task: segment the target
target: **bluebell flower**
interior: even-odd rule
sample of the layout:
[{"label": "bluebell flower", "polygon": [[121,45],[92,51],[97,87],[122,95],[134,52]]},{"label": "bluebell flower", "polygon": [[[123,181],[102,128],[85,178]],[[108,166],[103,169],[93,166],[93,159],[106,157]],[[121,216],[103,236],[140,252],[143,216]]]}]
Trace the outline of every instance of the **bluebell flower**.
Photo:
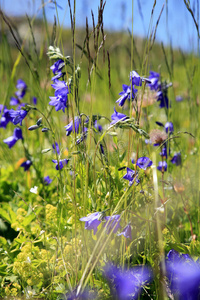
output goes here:
[{"label": "bluebell flower", "polygon": [[122,121],[123,121],[128,118],[125,114],[119,113],[115,110],[115,109],[114,107],[114,112],[111,116],[112,121],[113,120],[110,124],[112,125],[121,120]]},{"label": "bluebell flower", "polygon": [[183,97],[181,95],[177,95],[179,96],[176,96],[176,101],[179,102],[183,101]]},{"label": "bluebell flower", "polygon": [[132,85],[141,86],[142,84],[142,79],[136,71],[132,71],[131,73],[130,71],[130,80],[132,83]]},{"label": "bluebell flower", "polygon": [[170,132],[169,133],[175,132],[174,131],[173,123],[171,122],[167,122],[165,125],[165,129],[166,133]]},{"label": "bluebell flower", "polygon": [[63,81],[55,80],[54,84],[52,84],[52,86],[55,90],[55,97],[48,97],[52,100],[49,103],[49,105],[55,106],[55,110],[58,111],[62,109],[64,113],[67,106],[68,96],[69,92],[69,88],[65,81]]},{"label": "bluebell flower", "polygon": [[167,170],[167,162],[165,161],[160,161],[158,164],[157,169],[162,172],[168,171]]},{"label": "bluebell flower", "polygon": [[19,139],[23,139],[22,132],[23,131],[19,128],[15,128],[14,131],[13,136],[8,137],[8,138],[3,140],[3,142],[7,144],[9,148],[12,148]]},{"label": "bluebell flower", "polygon": [[116,233],[121,226],[120,227],[121,216],[119,215],[114,215],[112,216],[106,216],[104,217],[105,223],[103,224],[104,228],[106,225],[106,231],[108,235],[113,229],[113,233]]},{"label": "bluebell flower", "polygon": [[61,71],[62,69],[65,65],[64,61],[61,59],[60,59],[54,63],[50,68],[53,72],[55,76],[51,79],[53,81],[63,76],[63,72]]},{"label": "bluebell flower", "polygon": [[160,85],[159,86],[160,75],[159,73],[152,71],[150,71],[149,79],[152,80],[150,81],[152,82],[147,85],[149,86],[151,90],[157,91]]},{"label": "bluebell flower", "polygon": [[59,156],[60,152],[59,146],[57,142],[56,141],[54,146],[54,143],[52,146],[54,150],[54,154],[56,151]]},{"label": "bluebell flower", "polygon": [[101,221],[102,213],[98,212],[96,212],[91,214],[86,217],[79,218],[81,219],[79,220],[85,222],[85,229],[88,230],[93,230],[94,235],[95,235],[97,231],[97,227],[100,225]]},{"label": "bluebell flower", "polygon": [[[115,102],[120,104],[119,105],[119,106],[123,106],[126,100],[128,99],[129,101],[134,99],[135,98],[135,94],[137,91],[138,90],[134,88],[134,87],[133,85],[131,90],[131,86],[130,84],[129,86],[124,84],[122,85],[123,91],[118,94],[122,96]],[[131,96],[132,93],[132,98]]]},{"label": "bluebell flower", "polygon": [[196,263],[188,254],[184,255],[184,254],[181,255],[173,249],[167,254],[166,267],[166,274],[169,281],[169,286],[172,292],[176,299],[183,300],[195,300],[199,299],[200,295],[200,265],[197,259]]},{"label": "bluebell flower", "polygon": [[164,143],[162,147],[162,151],[159,153],[162,157],[166,157],[167,158],[169,153],[170,156],[170,149],[167,145],[167,143]]},{"label": "bluebell flower", "polygon": [[20,104],[20,103],[19,99],[15,98],[16,97],[11,97],[10,100],[10,105],[14,106]]},{"label": "bluebell flower", "polygon": [[49,185],[52,181],[52,180],[49,176],[45,176],[44,179],[44,181],[45,185]]},{"label": "bluebell flower", "polygon": [[20,124],[22,127],[22,122],[25,117],[26,117],[27,113],[27,111],[25,110],[20,109],[15,111],[16,110],[11,109],[9,112],[9,114],[12,119],[12,123],[15,125]]},{"label": "bluebell flower", "polygon": [[137,184],[138,183],[141,181],[139,181],[137,172],[134,171],[136,170],[133,170],[127,167],[127,169],[126,167],[127,173],[122,177],[125,179],[129,181],[129,185],[131,186],[134,182],[135,180]]},{"label": "bluebell flower", "polygon": [[137,159],[136,165],[140,168],[144,170],[145,170],[152,165],[153,162],[147,157],[141,157]]},{"label": "bluebell flower", "polygon": [[[60,159],[58,164],[58,161],[57,160],[52,160],[53,163],[56,163],[56,170],[59,170],[60,167],[60,170],[63,169],[64,166],[68,164],[69,160],[70,159],[62,159],[61,161]],[[58,165],[59,164],[59,168]]]},{"label": "bluebell flower", "polygon": [[175,163],[176,165],[177,166],[181,165],[182,160],[181,162],[181,153],[179,152],[175,154],[171,160],[171,161],[174,165]]},{"label": "bluebell flower", "polygon": [[[7,109],[6,106],[4,106],[0,104],[0,128],[6,128],[7,124],[12,121],[12,119],[10,115],[10,110]],[[3,114],[2,112],[3,110]]]},{"label": "bluebell flower", "polygon": [[132,240],[131,227],[131,226],[129,223],[123,230],[122,232],[118,234],[118,236],[123,235],[125,235],[123,236]]},{"label": "bluebell flower", "polygon": [[16,88],[19,90],[15,92],[15,94],[20,101],[24,96],[26,92],[27,88],[27,86],[25,82],[21,79],[20,79],[17,81]]},{"label": "bluebell flower", "polygon": [[108,280],[111,291],[113,298],[113,299],[124,300],[134,300],[138,299],[138,297],[142,289],[142,286],[146,285],[148,283],[152,280],[152,272],[150,268],[143,266],[134,267],[129,269],[124,269],[119,268],[114,265],[109,263],[104,269],[104,275],[107,279]]},{"label": "bluebell flower", "polygon": [[37,103],[37,98],[35,97],[33,97],[32,100],[33,105],[36,105]]},{"label": "bluebell flower", "polygon": [[66,130],[66,134],[68,137],[71,133],[72,131],[73,133],[75,128],[75,132],[78,133],[79,129],[80,124],[81,126],[81,118],[77,116],[74,118],[74,126],[73,124],[73,120],[67,125],[65,126]]},{"label": "bluebell flower", "polygon": [[165,108],[165,106],[168,110],[169,105],[169,101],[167,95],[164,93],[163,92],[161,89],[160,91],[158,91],[156,95],[157,97],[157,101],[160,101],[159,107],[161,108]]},{"label": "bluebell flower", "polygon": [[29,160],[28,160],[24,162],[19,166],[24,168],[24,171],[30,170],[29,169],[32,164],[33,163]]},{"label": "bluebell flower", "polygon": [[94,125],[94,127],[97,131],[102,132],[103,129],[101,125],[99,124],[98,124],[97,120],[95,120]]}]

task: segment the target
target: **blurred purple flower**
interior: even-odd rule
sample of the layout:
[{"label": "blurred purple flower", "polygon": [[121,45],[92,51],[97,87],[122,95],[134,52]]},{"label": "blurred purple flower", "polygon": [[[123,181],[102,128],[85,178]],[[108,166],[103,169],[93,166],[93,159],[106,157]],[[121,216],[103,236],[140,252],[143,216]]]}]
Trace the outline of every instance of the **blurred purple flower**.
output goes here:
[{"label": "blurred purple flower", "polygon": [[44,181],[45,185],[49,185],[52,181],[52,180],[49,176],[45,176],[44,179]]},{"label": "blurred purple flower", "polygon": [[7,144],[9,148],[12,148],[19,139],[23,139],[22,132],[23,131],[19,128],[15,128],[14,131],[13,136],[8,137],[8,138],[3,140],[3,142]]},{"label": "blurred purple flower", "polygon": [[[131,90],[131,85],[129,85],[129,86],[124,84],[122,85],[123,91],[118,94],[122,96],[115,102],[120,104],[119,105],[119,106],[123,106],[125,102],[127,99],[130,100],[135,98],[135,94],[137,91],[138,90],[134,88],[134,87],[133,85]],[[131,96],[132,93],[132,98]]]},{"label": "blurred purple flower", "polygon": [[61,59],[60,59],[54,63],[50,68],[53,72],[55,76],[50,80],[54,81],[59,78],[63,76],[64,75],[62,71],[61,71],[62,69],[65,65],[64,61]]},{"label": "blurred purple flower", "polygon": [[[4,106],[0,104],[0,128],[3,127],[1,128],[6,128],[7,124],[12,121],[12,119],[10,115],[10,110],[7,109],[6,106]],[[3,110],[3,114],[2,112]]]},{"label": "blurred purple flower", "polygon": [[19,99],[15,98],[16,97],[11,97],[10,100],[10,105],[14,105],[13,106],[20,104],[20,103]]},{"label": "blurred purple flower", "polygon": [[165,171],[163,172],[167,171],[167,162],[165,161],[160,161],[158,164],[157,169],[162,172]]},{"label": "blurred purple flower", "polygon": [[177,166],[181,165],[181,153],[179,152],[175,154],[171,160],[171,161],[174,165],[175,163],[176,165]]},{"label": "blurred purple flower", "polygon": [[163,92],[161,89],[160,91],[158,91],[156,95],[157,95],[157,101],[160,101],[159,107],[161,108],[165,108],[165,106],[168,110],[169,105],[169,101],[167,95],[164,93]]},{"label": "blurred purple flower", "polygon": [[140,168],[144,170],[145,170],[152,165],[153,162],[147,157],[141,157],[137,159],[136,165]]},{"label": "blurred purple flower", "polygon": [[25,110],[21,110],[21,109],[14,111],[16,110],[11,109],[9,112],[9,114],[12,119],[12,123],[15,125],[19,124],[18,123],[22,126],[22,121],[26,116],[27,115],[27,111]]},{"label": "blurred purple flower", "polygon": [[29,160],[28,160],[24,162],[23,162],[20,167],[23,167],[24,169],[24,171],[30,170],[29,169],[32,164],[33,163]]},{"label": "blurred purple flower", "polygon": [[[56,163],[56,170],[59,170],[60,167],[60,170],[63,169],[64,166],[68,164],[69,160],[70,159],[62,159],[61,161],[60,159],[58,164],[58,161],[57,160],[52,160],[53,163]],[[59,164],[59,168],[58,165]]]},{"label": "blurred purple flower", "polygon": [[121,120],[122,121],[123,121],[128,118],[125,114],[119,113],[115,110],[115,109],[114,107],[114,112],[111,116],[111,118],[113,121],[109,124],[112,125]]},{"label": "blurred purple flower", "polygon": [[167,122],[165,125],[165,129],[166,133],[170,132],[169,133],[175,132],[174,131],[173,123],[171,122]]},{"label": "blurred purple flower", "polygon": [[200,265],[198,259],[196,262],[187,254],[183,254],[181,255],[173,249],[168,252],[166,263],[166,273],[168,278],[171,291],[174,295],[175,299],[184,300],[195,300],[199,299],[200,295]]},{"label": "blurred purple flower", "polygon": [[32,97],[32,101],[35,106],[37,103],[37,98],[36,97]]},{"label": "blurred purple flower", "polygon": [[113,228],[113,233],[116,233],[121,226],[120,227],[121,216],[119,215],[115,215],[111,216],[105,216],[104,219],[106,222],[102,225],[105,227],[106,225],[106,231],[108,235],[112,230]]},{"label": "blurred purple flower", "polygon": [[122,232],[118,234],[118,236],[123,235],[125,235],[123,236],[132,240],[131,227],[131,226],[129,223],[123,230]]},{"label": "blurred purple flower", "polygon": [[88,230],[93,230],[94,235],[96,234],[97,230],[97,228],[101,222],[102,213],[100,212],[96,212],[91,214],[86,217],[79,218],[81,219],[79,220],[85,222],[85,229]]},{"label": "blurred purple flower", "polygon": [[68,125],[64,126],[66,129],[66,133],[67,131],[66,135],[68,136],[72,133],[70,132],[74,132],[74,128],[75,128],[75,132],[78,133],[79,129],[79,127],[81,124],[81,118],[77,116],[74,118],[74,126],[73,123],[73,119]]},{"label": "blurred purple flower", "polygon": [[127,169],[126,167],[127,172],[123,177],[124,179],[129,181],[129,185],[131,186],[132,185],[135,180],[137,184],[138,183],[141,181],[139,181],[137,172],[134,171],[136,170],[133,170],[127,167]]},{"label": "blurred purple flower", "polygon": [[25,82],[21,79],[20,79],[17,81],[16,88],[19,90],[15,92],[15,94],[20,101],[24,96],[26,92],[27,88],[27,86]]},{"label": "blurred purple flower", "polygon": [[176,97],[176,101],[179,102],[183,101],[183,97],[179,95],[177,96]]},{"label": "blurred purple flower", "polygon": [[169,152],[169,156],[170,154],[170,149],[167,145],[167,143],[164,143],[162,147],[162,151],[159,153],[162,157],[166,157],[167,159],[168,155],[168,150]]},{"label": "blurred purple flower", "polygon": [[124,300],[133,300],[138,299],[138,297],[141,291],[142,286],[148,283],[152,280],[152,272],[150,268],[144,266],[140,266],[129,269],[121,270],[123,269],[119,268],[112,264],[107,264],[105,268],[104,269],[104,275],[107,279],[108,280],[111,291],[113,298],[113,299]]},{"label": "blurred purple flower", "polygon": [[101,125],[99,124],[98,124],[97,120],[95,120],[94,125],[94,127],[97,131],[102,132],[103,129]]},{"label": "blurred purple flower", "polygon": [[152,71],[150,71],[149,79],[152,80],[150,81],[152,82],[147,85],[149,86],[151,90],[157,91],[159,87],[159,84],[160,74],[156,72]]},{"label": "blurred purple flower", "polygon": [[131,73],[130,71],[130,80],[132,83],[132,85],[141,86],[142,84],[142,79],[138,74],[136,71],[132,71]]},{"label": "blurred purple flower", "polygon": [[52,146],[54,150],[54,154],[56,151],[59,156],[60,152],[59,146],[57,142],[56,141],[54,146],[54,143]]}]

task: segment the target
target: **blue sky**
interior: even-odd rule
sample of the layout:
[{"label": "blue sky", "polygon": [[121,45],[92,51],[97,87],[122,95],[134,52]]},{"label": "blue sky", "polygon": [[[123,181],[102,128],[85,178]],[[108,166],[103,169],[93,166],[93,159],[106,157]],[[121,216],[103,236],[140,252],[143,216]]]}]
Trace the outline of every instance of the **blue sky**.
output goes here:
[{"label": "blue sky", "polygon": [[[162,7],[165,2],[165,5],[156,34],[156,39],[166,45],[171,41],[173,47],[179,47],[183,50],[188,51],[197,51],[197,35],[195,26],[191,16],[186,8],[183,0],[157,0],[153,17],[152,28],[154,28]],[[132,29],[132,18],[133,20],[133,34],[145,37],[149,27],[154,0],[107,0],[106,3],[104,13],[104,28],[110,30],[127,30],[127,28]],[[41,8],[41,0],[0,0],[1,7],[6,14],[17,16],[27,14],[31,16],[37,13],[38,18],[42,16]],[[85,18],[88,17],[89,25],[92,25],[91,10],[92,8],[97,21],[97,16],[99,0],[76,0],[76,22],[77,26],[85,26]],[[58,0],[57,3],[64,8],[62,9],[58,9],[60,23],[62,23],[66,26],[70,26],[69,7],[68,9],[67,0]],[[53,4],[48,4],[49,0],[43,0],[46,4],[46,12],[48,20],[52,23],[56,12],[53,8]],[[195,16],[197,12],[197,0],[190,0],[191,6],[195,11]],[[167,16],[166,1],[168,4],[168,19]]]}]

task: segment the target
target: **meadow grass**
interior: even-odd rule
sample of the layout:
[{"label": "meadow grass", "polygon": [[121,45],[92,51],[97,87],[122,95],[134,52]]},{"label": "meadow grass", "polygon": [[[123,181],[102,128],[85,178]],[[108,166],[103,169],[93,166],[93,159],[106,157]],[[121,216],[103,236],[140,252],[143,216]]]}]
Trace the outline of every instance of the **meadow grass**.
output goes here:
[{"label": "meadow grass", "polygon": [[[143,40],[133,36],[131,32],[121,33],[105,32],[103,24],[104,3],[100,0],[98,20],[93,19],[93,28],[89,28],[86,21],[86,29],[76,29],[76,1],[71,5],[68,1],[68,8],[71,19],[71,30],[64,29],[59,20],[59,10],[55,4],[56,23],[51,27],[46,20],[45,4],[42,0],[43,19],[40,23],[43,39],[38,47],[34,34],[38,22],[35,18],[25,20],[28,34],[21,40],[10,19],[1,11],[2,36],[0,47],[1,55],[0,68],[1,90],[1,129],[0,150],[0,284],[0,296],[4,299],[130,299],[197,299],[200,276],[198,258],[200,254],[199,233],[199,100],[199,56],[194,53],[184,53],[180,50],[157,44],[155,38],[162,11],[153,30],[151,18],[147,38]],[[157,72],[159,77],[158,87],[150,88],[149,71]],[[125,102],[121,108],[117,102],[123,84],[130,85],[129,91],[124,91]],[[50,68],[59,58],[64,61],[63,67],[53,73]],[[23,139],[14,137],[11,145],[7,138],[12,136],[15,129],[22,130]],[[14,115],[17,111],[26,115],[21,126]],[[20,108],[10,105],[10,97],[15,97],[18,104],[27,103]],[[11,46],[7,37],[7,29],[15,41],[15,47]],[[56,109],[56,104],[48,105],[54,94],[60,107]],[[58,81],[51,79],[62,70],[64,74]],[[129,80],[129,73],[134,70],[140,75],[138,83],[136,73]],[[184,2],[192,17],[196,21],[189,4]],[[167,169],[157,168],[160,163],[167,163]],[[127,116],[121,119],[114,111],[114,106],[116,111]],[[15,87],[20,78],[22,87]],[[195,284],[185,288],[190,280]],[[144,165],[140,158],[148,158]],[[163,92],[158,102],[158,91]],[[152,19],[154,15],[155,0],[152,10]],[[5,118],[10,122],[3,126]],[[197,21],[195,27],[199,38]],[[166,104],[165,92],[169,100]],[[20,166],[28,161],[29,165]],[[179,94],[183,99],[179,102]],[[32,100],[37,97],[37,103]]]}]

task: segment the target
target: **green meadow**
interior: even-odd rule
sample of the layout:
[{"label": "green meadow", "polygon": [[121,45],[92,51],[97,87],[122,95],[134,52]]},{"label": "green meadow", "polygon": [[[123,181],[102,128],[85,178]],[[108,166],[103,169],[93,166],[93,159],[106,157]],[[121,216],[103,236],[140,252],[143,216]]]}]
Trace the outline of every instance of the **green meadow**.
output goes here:
[{"label": "green meadow", "polygon": [[[48,24],[43,4],[43,19],[30,18],[12,19],[0,11],[1,36],[0,41],[0,241],[0,299],[116,299],[120,300],[137,299],[199,299],[200,273],[199,259],[200,255],[200,165],[199,154],[200,132],[200,66],[199,53],[186,52],[156,42],[156,34],[162,11],[153,29],[150,23],[146,40],[135,36],[130,32],[112,32],[104,30],[103,22],[104,2],[100,1],[97,20],[93,16],[93,27],[89,27],[87,21],[85,28],[76,28],[75,10],[71,10],[71,29],[66,29],[59,21],[59,10],[55,4],[56,23]],[[188,1],[184,1],[186,10],[194,21],[194,30],[199,41],[199,25]],[[25,33],[22,37],[16,27],[20,23],[26,27]],[[152,19],[154,16],[154,6],[152,5]]]}]

